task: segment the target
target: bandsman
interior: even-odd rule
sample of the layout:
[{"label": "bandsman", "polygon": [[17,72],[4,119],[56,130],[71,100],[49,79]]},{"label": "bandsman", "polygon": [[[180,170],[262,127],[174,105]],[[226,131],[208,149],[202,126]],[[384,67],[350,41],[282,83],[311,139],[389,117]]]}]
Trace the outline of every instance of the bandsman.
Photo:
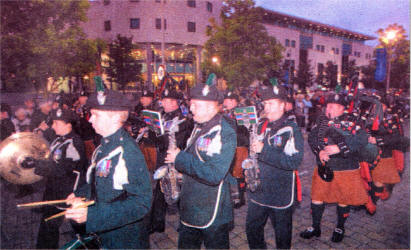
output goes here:
[{"label": "bandsman", "polygon": [[183,179],[180,197],[180,222],[178,242],[178,248],[187,249],[200,249],[203,242],[207,249],[229,249],[229,234],[230,224],[233,220],[233,211],[230,194],[230,188],[228,172],[235,153],[236,143],[236,135],[234,130],[222,116],[219,112],[219,106],[222,102],[223,96],[217,89],[215,85],[199,84],[189,91],[191,96],[190,107],[195,122],[195,126],[184,150],[176,149],[169,150],[165,162],[175,164],[176,170],[183,174]]},{"label": "bandsman", "polygon": [[[136,248],[149,248],[149,236],[143,219],[150,209],[152,193],[150,178],[142,153],[131,136],[122,127],[127,118],[130,107],[126,98],[120,93],[105,89],[100,84],[97,92],[88,99],[87,104],[91,109],[91,115],[90,120],[96,132],[102,136],[101,143],[94,152],[91,163],[87,171],[87,184],[68,196],[69,204],[73,206],[66,211],[65,217],[78,223],[86,223],[86,233],[93,233],[98,235],[103,248],[127,249]],[[91,200],[95,200],[95,204],[87,207],[81,196]]]},{"label": "bandsman", "polygon": [[[246,228],[247,238],[250,249],[264,249],[267,247],[264,237],[264,227],[269,217],[274,228],[276,240],[276,248],[291,248],[293,206],[297,200],[299,194],[297,183],[298,173],[296,172],[303,158],[303,149],[304,147],[302,134],[296,123],[288,118],[286,114],[286,90],[281,86],[274,85],[265,87],[261,90],[265,117],[259,124],[258,134],[264,136],[263,141],[259,141],[251,142],[250,149],[258,154],[258,165],[260,180],[260,186],[254,191],[249,193],[249,198],[246,222]],[[248,174],[247,171],[245,174],[247,179]]]}]

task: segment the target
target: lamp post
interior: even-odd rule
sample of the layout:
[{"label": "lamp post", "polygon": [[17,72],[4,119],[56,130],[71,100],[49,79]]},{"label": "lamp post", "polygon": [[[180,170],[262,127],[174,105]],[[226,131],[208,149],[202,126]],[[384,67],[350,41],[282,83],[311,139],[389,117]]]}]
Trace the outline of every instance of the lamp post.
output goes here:
[{"label": "lamp post", "polygon": [[386,88],[386,93],[388,93],[390,84],[391,61],[393,43],[399,38],[399,30],[394,28],[388,28],[390,29],[386,29],[382,34],[381,40],[387,47],[387,56],[388,64],[387,69]]}]

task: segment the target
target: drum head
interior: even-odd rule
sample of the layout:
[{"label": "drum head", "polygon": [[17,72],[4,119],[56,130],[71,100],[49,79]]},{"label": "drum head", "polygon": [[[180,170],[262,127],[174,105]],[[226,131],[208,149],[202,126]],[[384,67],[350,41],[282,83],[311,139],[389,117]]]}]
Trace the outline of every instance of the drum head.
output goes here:
[{"label": "drum head", "polygon": [[31,157],[35,159],[47,159],[49,155],[49,145],[45,139],[41,135],[30,132],[22,132],[20,133],[15,133],[0,143],[0,175],[6,180],[12,183],[24,185],[25,184],[31,184],[40,181],[43,177],[35,174],[33,169],[26,169],[21,167],[21,164],[26,157]]}]

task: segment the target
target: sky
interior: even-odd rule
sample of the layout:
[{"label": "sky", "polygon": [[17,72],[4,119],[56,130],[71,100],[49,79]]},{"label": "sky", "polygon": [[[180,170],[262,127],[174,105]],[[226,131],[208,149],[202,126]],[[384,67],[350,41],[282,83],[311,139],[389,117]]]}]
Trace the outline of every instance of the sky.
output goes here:
[{"label": "sky", "polygon": [[[346,29],[374,37],[378,37],[376,31],[380,28],[385,29],[388,25],[396,23],[403,26],[407,33],[407,39],[409,39],[410,21],[410,17],[409,13],[410,7],[410,0],[255,0],[256,6],[260,6],[267,9],[318,22]],[[365,42],[368,45],[375,46],[379,43],[377,40]]]}]

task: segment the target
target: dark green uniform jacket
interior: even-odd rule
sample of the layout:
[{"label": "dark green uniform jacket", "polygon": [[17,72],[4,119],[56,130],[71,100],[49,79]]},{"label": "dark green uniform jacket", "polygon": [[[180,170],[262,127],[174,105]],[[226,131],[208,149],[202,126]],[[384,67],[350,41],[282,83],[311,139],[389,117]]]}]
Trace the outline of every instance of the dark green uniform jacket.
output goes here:
[{"label": "dark green uniform jacket", "polygon": [[336,145],[340,148],[340,153],[333,155],[331,155],[329,161],[326,163],[328,167],[335,171],[351,170],[359,168],[360,155],[360,151],[364,149],[368,142],[368,137],[365,131],[362,129],[356,128],[355,133],[347,131],[344,125],[346,123],[344,115],[334,119],[331,123],[326,124],[326,128],[319,126],[319,121],[312,129],[308,138],[308,142],[313,152],[317,157],[317,164],[321,164],[318,157],[319,153],[324,147],[324,136],[318,134],[324,129],[326,130],[324,135],[328,138],[328,145]]},{"label": "dark green uniform jacket", "polygon": [[222,116],[218,114],[208,122],[201,124],[196,124],[192,134],[187,143],[187,147],[185,151],[181,151],[176,157],[175,164],[176,169],[183,174],[183,181],[180,199],[180,211],[181,221],[185,226],[205,229],[212,225],[217,226],[233,221],[233,215],[228,178],[228,173],[231,162],[234,156],[236,145],[236,135],[234,130]]},{"label": "dark green uniform jacket", "polygon": [[[264,137],[264,145],[262,150],[258,155],[258,164],[260,169],[261,183],[261,187],[253,193],[249,192],[251,201],[259,205],[280,209],[290,207],[297,197],[295,169],[296,171],[303,159],[304,141],[300,130],[295,122],[283,115],[279,120],[268,123]],[[291,153],[285,149],[288,142],[287,148],[293,144],[296,151]],[[261,127],[264,122],[261,122],[259,130],[261,132]]]},{"label": "dark green uniform jacket", "polygon": [[149,248],[148,236],[144,225],[142,219],[149,211],[151,203],[152,192],[149,174],[146,165],[143,155],[133,139],[125,130],[121,128],[114,134],[101,139],[101,144],[95,151],[93,156],[91,165],[87,172],[87,180],[89,184],[82,187],[82,189],[77,192],[75,196],[86,197],[97,202],[88,208],[86,227],[86,232],[104,232],[100,234],[104,248],[115,248],[119,249],[136,248]]}]

